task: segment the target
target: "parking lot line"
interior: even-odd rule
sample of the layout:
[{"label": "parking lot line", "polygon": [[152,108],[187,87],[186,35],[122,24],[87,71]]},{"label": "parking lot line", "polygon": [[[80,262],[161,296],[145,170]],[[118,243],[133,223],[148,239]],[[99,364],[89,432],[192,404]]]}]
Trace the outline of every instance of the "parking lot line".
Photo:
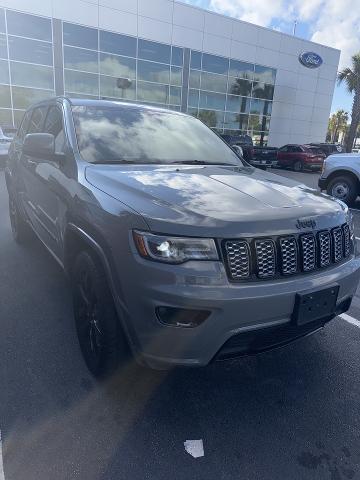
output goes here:
[{"label": "parking lot line", "polygon": [[338,316],[347,322],[359,328],[360,328],[360,321],[345,313],[341,314]]},{"label": "parking lot line", "polygon": [[0,480],[5,480],[4,470],[3,463],[2,443],[1,431],[0,429]]}]

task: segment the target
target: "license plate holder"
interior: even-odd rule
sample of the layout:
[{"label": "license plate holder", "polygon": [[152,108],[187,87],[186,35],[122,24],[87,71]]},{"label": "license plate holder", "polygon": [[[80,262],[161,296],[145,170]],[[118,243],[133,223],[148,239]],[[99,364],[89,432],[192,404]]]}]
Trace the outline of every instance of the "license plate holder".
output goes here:
[{"label": "license plate holder", "polygon": [[295,305],[293,315],[293,320],[299,325],[303,325],[310,322],[324,318],[328,318],[335,315],[337,301],[339,289],[339,285],[335,284],[333,286],[322,289],[299,293],[296,294]]}]

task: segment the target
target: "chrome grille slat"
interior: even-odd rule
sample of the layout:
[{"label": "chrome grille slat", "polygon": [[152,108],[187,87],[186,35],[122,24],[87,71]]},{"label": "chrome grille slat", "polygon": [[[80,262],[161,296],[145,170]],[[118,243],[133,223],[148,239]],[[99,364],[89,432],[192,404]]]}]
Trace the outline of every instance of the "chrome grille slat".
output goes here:
[{"label": "chrome grille slat", "polygon": [[305,234],[300,237],[300,239],[302,250],[302,267],[305,272],[310,271],[314,269],[316,265],[316,244],[315,237],[312,233],[310,234]]},{"label": "chrome grille slat", "polygon": [[316,269],[326,268],[343,260],[350,256],[353,250],[351,231],[348,223],[333,229],[281,237],[225,240],[223,241],[224,253],[229,279],[234,281],[262,279],[272,278],[279,275],[293,275],[301,272],[310,272]]},{"label": "chrome grille slat", "polygon": [[280,248],[282,264],[282,273],[286,275],[292,274],[297,272],[298,266],[298,256],[297,243],[295,237],[285,237],[280,239]]},{"label": "chrome grille slat", "polygon": [[321,268],[328,266],[331,262],[331,241],[330,232],[328,231],[321,231],[323,232],[319,232],[318,236],[319,246],[319,263]]},{"label": "chrome grille slat", "polygon": [[337,227],[332,230],[333,246],[333,259],[336,263],[340,261],[343,257],[343,236],[342,229],[341,227]]},{"label": "chrome grille slat", "polygon": [[343,228],[344,244],[344,257],[348,257],[350,255],[351,251],[351,237],[350,228],[348,224],[344,224],[342,228]]},{"label": "chrome grille slat", "polygon": [[255,240],[255,246],[257,262],[257,275],[261,278],[266,278],[274,276],[276,271],[275,245],[273,241],[269,239],[262,240]]},{"label": "chrome grille slat", "polygon": [[228,241],[225,243],[225,247],[227,254],[228,258],[228,262],[230,274],[233,279],[242,279],[250,277],[250,255],[249,246],[246,241]]}]

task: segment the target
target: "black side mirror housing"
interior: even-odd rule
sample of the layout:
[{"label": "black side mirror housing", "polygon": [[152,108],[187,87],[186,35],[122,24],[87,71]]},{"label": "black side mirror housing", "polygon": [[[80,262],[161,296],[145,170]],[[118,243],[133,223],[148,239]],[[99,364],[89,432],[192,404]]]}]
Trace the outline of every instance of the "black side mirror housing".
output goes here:
[{"label": "black side mirror housing", "polygon": [[234,152],[240,157],[243,158],[243,150],[240,146],[236,145],[232,145],[231,147]]},{"label": "black side mirror housing", "polygon": [[56,155],[55,154],[55,139],[54,135],[47,133],[32,133],[26,135],[23,146],[23,154],[37,158],[42,159],[54,160]]}]

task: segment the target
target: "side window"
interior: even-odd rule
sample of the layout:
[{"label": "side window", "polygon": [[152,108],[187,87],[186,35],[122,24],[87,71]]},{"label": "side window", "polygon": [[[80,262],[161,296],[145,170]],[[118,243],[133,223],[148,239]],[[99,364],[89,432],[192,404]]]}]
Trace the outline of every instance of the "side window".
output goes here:
[{"label": "side window", "polygon": [[303,152],[302,148],[298,146],[294,146],[293,148],[293,152]]},{"label": "side window", "polygon": [[289,147],[288,146],[284,146],[279,149],[281,152],[285,152],[289,151]]},{"label": "side window", "polygon": [[45,116],[46,115],[47,107],[38,107],[33,110],[30,122],[30,125],[28,130],[27,133],[38,133],[42,132],[43,125]]},{"label": "side window", "polygon": [[28,132],[29,123],[32,112],[31,110],[29,111],[27,111],[24,116],[20,126],[17,135],[17,137],[22,143],[25,137],[25,136]]},{"label": "side window", "polygon": [[61,110],[57,106],[52,106],[49,110],[46,118],[44,128],[44,132],[53,134],[55,138],[55,149],[56,153],[64,152],[65,142],[65,135],[63,125],[63,118]]}]

